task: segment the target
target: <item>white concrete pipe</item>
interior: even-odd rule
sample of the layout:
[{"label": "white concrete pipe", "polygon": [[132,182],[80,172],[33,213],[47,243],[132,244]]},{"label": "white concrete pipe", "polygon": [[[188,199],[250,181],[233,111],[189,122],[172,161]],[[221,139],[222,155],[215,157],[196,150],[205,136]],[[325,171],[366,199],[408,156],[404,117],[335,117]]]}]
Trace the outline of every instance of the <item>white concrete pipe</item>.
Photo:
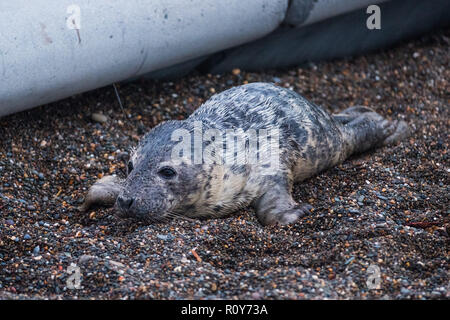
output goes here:
[{"label": "white concrete pipe", "polygon": [[19,111],[122,80],[257,39],[273,31],[284,19],[289,0],[233,0],[221,1],[199,0],[17,0],[0,0],[0,116]]}]

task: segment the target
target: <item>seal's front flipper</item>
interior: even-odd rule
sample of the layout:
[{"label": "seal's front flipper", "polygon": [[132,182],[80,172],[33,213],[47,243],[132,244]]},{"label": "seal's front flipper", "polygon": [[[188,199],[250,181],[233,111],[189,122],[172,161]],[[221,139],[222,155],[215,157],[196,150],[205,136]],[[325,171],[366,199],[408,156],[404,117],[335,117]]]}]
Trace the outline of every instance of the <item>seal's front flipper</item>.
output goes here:
[{"label": "seal's front flipper", "polygon": [[277,224],[286,225],[294,222],[299,218],[309,213],[312,208],[309,204],[299,203],[295,202],[287,190],[283,190],[277,187],[275,187],[266,192],[265,194],[256,201],[255,206],[257,217],[262,225],[270,225]]},{"label": "seal's front flipper", "polygon": [[94,205],[107,206],[113,206],[122,188],[123,180],[116,176],[105,176],[96,182],[89,190],[85,198],[83,205],[79,207],[79,211],[85,211]]}]

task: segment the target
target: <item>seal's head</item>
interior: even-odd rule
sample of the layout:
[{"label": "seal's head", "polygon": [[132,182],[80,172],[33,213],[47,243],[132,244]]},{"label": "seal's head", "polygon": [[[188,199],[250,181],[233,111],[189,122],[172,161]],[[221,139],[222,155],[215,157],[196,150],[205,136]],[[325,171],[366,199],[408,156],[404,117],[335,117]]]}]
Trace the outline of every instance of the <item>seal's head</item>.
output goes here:
[{"label": "seal's head", "polygon": [[180,212],[187,212],[195,201],[201,187],[199,175],[202,171],[194,166],[178,161],[174,161],[172,153],[177,141],[173,141],[172,134],[178,130],[185,130],[183,121],[168,121],[157,126],[143,137],[138,146],[133,152],[127,165],[128,176],[124,182],[123,187],[115,203],[116,210],[118,217],[129,217],[151,222],[157,222],[172,218]]}]

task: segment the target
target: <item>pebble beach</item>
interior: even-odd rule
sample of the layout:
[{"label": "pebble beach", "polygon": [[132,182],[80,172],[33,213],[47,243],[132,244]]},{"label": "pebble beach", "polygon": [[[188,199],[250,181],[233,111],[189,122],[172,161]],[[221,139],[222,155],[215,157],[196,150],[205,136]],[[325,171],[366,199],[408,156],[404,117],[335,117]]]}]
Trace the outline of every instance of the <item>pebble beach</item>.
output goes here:
[{"label": "pebble beach", "polygon": [[[393,47],[363,56],[306,65],[289,69],[254,73],[236,69],[221,75],[195,73],[181,79],[168,81],[138,81],[116,85],[124,108],[120,107],[112,85],[0,119],[0,299],[450,299],[449,135],[450,115],[449,56],[450,30],[442,30]],[[142,135],[160,122],[171,119],[184,119],[212,95],[234,86],[253,82],[269,82],[294,90],[332,114],[354,105],[369,106],[388,118],[405,120],[412,128],[412,135],[400,144],[379,149],[356,156],[295,186],[294,199],[309,203],[315,210],[291,226],[262,227],[251,208],[222,219],[188,221],[176,220],[168,223],[147,225],[117,218],[109,208],[94,208],[84,213],[78,210],[89,187],[102,176],[115,174],[124,178],[126,170],[124,159]],[[79,287],[70,286],[70,265],[77,267],[80,273]],[[376,289],[367,284],[374,275]]]}]

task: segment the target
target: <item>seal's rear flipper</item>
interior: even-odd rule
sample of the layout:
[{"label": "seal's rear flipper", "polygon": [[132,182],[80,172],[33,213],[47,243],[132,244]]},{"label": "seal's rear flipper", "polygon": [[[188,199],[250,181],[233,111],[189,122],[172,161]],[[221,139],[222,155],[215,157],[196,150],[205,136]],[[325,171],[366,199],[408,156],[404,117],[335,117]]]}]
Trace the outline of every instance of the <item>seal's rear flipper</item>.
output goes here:
[{"label": "seal's rear flipper", "polygon": [[374,112],[374,110],[368,107],[364,106],[358,106],[353,106],[348,108],[337,114],[332,114],[332,117],[337,121],[344,125],[350,122],[355,119],[359,116],[364,113],[370,112]]},{"label": "seal's rear flipper", "polygon": [[386,145],[390,145],[395,144],[402,140],[406,138],[410,135],[410,129],[408,125],[405,121],[397,121],[395,125],[395,131],[389,136],[384,140],[383,144]]},{"label": "seal's rear flipper", "polygon": [[356,118],[347,123],[343,126],[343,130],[346,142],[346,149],[347,157],[352,154],[365,152],[365,151],[382,146],[396,143],[405,138],[409,135],[409,128],[405,121],[392,120],[388,120],[376,112],[365,112],[359,114]]},{"label": "seal's rear flipper", "polygon": [[92,205],[109,206],[113,206],[122,188],[123,179],[116,176],[105,176],[96,182],[89,190],[86,196],[83,204],[78,209],[81,211],[87,211]]}]

